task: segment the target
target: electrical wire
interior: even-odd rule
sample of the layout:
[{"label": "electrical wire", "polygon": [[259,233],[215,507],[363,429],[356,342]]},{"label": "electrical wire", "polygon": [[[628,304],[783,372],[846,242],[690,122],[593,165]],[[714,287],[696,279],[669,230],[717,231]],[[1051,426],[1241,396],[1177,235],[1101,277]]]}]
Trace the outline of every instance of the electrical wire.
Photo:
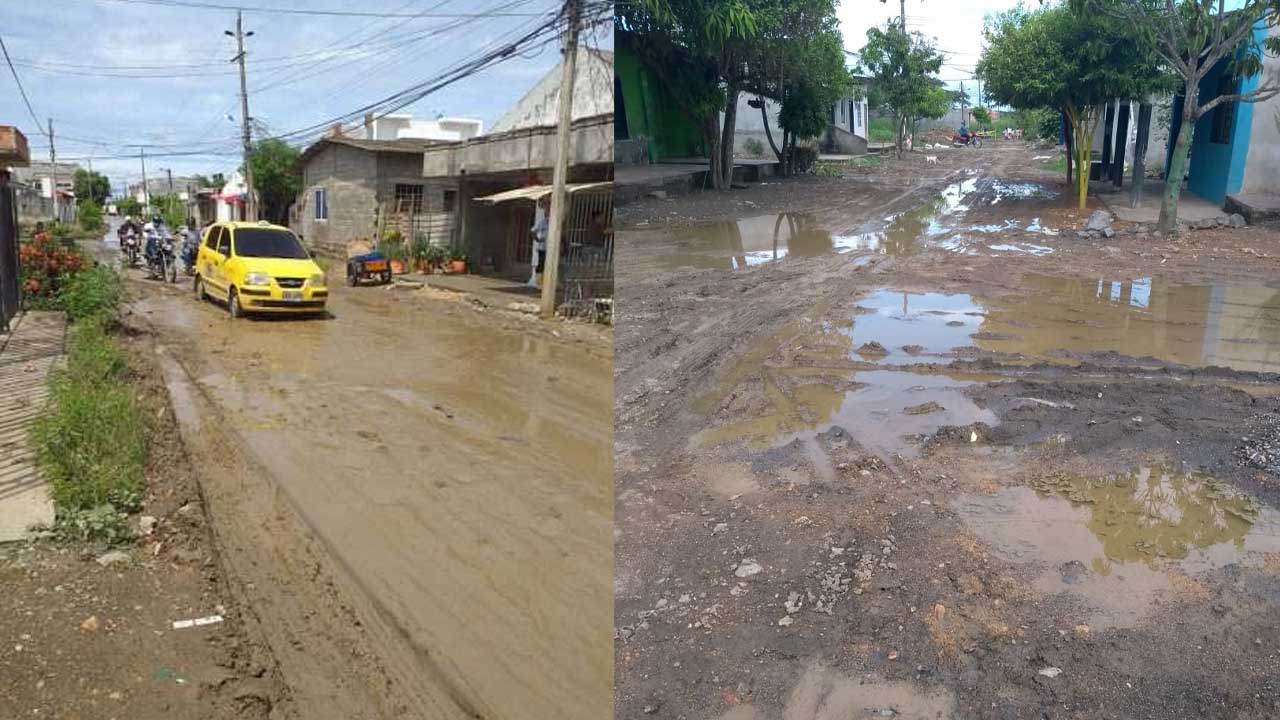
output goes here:
[{"label": "electrical wire", "polygon": [[43,128],[38,116],[34,110],[11,59],[1,36],[0,39],[0,51],[1,49],[25,105],[37,128],[43,134],[47,136],[48,133]]},{"label": "electrical wire", "polygon": [[[228,4],[194,2],[186,0],[104,0],[111,2],[212,10],[228,11],[232,10],[253,13],[354,17],[401,18],[412,18],[418,15],[403,13],[383,13],[364,11],[327,10],[248,6]],[[495,16],[488,13],[434,13],[433,17],[456,17]],[[530,17],[529,13],[506,13],[498,16],[515,17]]]}]

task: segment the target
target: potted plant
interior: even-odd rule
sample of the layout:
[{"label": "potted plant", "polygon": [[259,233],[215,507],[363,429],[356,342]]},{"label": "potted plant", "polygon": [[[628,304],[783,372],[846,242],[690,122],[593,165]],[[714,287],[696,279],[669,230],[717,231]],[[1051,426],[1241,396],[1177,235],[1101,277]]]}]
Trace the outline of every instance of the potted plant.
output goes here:
[{"label": "potted plant", "polygon": [[455,250],[450,254],[449,271],[453,273],[466,273],[467,269],[467,255],[463,252],[459,250]]},{"label": "potted plant", "polygon": [[430,245],[427,250],[426,257],[431,273],[442,267],[447,258],[447,253],[445,249],[437,245]]},{"label": "potted plant", "polygon": [[403,274],[406,270],[406,264],[407,254],[402,235],[398,229],[387,229],[383,235],[383,240],[380,244],[379,251],[388,258],[392,274]]},{"label": "potted plant", "polygon": [[431,269],[430,262],[430,255],[431,245],[424,236],[419,235],[414,241],[411,247],[411,255],[413,268],[415,272],[424,273],[430,273]]}]

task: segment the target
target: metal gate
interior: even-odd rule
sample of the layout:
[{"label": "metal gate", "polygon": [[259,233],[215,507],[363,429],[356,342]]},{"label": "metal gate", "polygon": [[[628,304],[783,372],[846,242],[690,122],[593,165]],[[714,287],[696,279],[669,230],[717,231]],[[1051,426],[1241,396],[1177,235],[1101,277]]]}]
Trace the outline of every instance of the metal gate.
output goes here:
[{"label": "metal gate", "polygon": [[612,188],[595,191],[585,191],[572,194],[565,237],[567,246],[563,259],[563,268],[560,284],[562,310],[571,315],[611,316],[611,300],[613,293],[613,197]]},{"label": "metal gate", "polygon": [[9,332],[9,322],[17,313],[20,306],[17,210],[13,188],[8,184],[6,175],[0,172],[0,332]]}]

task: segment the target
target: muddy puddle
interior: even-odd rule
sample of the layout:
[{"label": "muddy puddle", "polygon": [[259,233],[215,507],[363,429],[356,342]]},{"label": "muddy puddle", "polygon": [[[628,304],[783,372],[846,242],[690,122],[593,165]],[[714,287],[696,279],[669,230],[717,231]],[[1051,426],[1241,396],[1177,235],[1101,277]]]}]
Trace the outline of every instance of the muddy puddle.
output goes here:
[{"label": "muddy puddle", "polygon": [[[955,698],[945,690],[924,688],[905,681],[892,681],[870,676],[852,677],[815,663],[807,667],[791,691],[780,717],[785,720],[860,720],[864,718],[899,718],[903,720],[942,720],[953,717],[956,710]],[[715,720],[763,720],[770,717],[779,717],[751,704],[736,705]]]},{"label": "muddy puddle", "polygon": [[975,534],[1003,559],[1034,568],[1034,588],[1046,594],[1066,593],[1085,607],[1091,625],[1098,627],[1132,626],[1141,620],[1161,594],[1186,586],[1186,579],[1230,565],[1262,563],[1263,555],[1280,551],[1280,514],[1202,474],[1185,472],[1171,465],[1140,466],[1132,471],[1101,476],[1055,475],[1036,480],[1031,487],[1006,488],[993,495],[964,495],[951,505]]},{"label": "muddy puddle", "polygon": [[[1055,202],[1056,192],[1036,183],[1010,183],[990,178],[970,177],[947,186],[934,197],[914,208],[851,228],[835,231],[808,213],[779,213],[699,225],[645,237],[646,250],[657,252],[652,261],[665,269],[688,268],[739,270],[792,257],[810,257],[833,253],[865,252],[907,257],[932,246],[964,253],[980,252],[1046,254],[1053,249],[1032,243],[1000,242],[1005,236],[1026,234],[1057,235],[1057,230],[1043,226],[1038,216],[1025,221],[1005,218],[1010,213],[1034,214],[1034,208]],[[1001,249],[983,250],[983,243],[1001,244]]]},{"label": "muddy puddle", "polygon": [[789,256],[811,257],[833,252],[847,252],[858,247],[847,238],[833,234],[819,225],[813,216],[802,213],[780,213],[699,225],[682,230],[674,237],[659,259],[659,265],[669,268],[691,267],[695,268],[736,270],[776,261]]},{"label": "muddy puddle", "polygon": [[778,448],[798,443],[820,476],[829,479],[835,475],[819,437],[838,427],[865,449],[885,457],[918,455],[922,441],[944,426],[962,426],[978,422],[995,423],[995,414],[976,405],[961,391],[974,383],[937,375],[924,375],[886,370],[851,372],[848,383],[834,385],[823,382],[792,381],[785,390],[780,376],[767,372],[764,379],[768,408],[758,416],[712,428],[699,436],[698,441],[706,446],[743,441],[750,449]]},{"label": "muddy puddle", "polygon": [[851,359],[893,365],[935,360],[968,347],[1030,361],[1073,362],[1092,354],[1109,353],[1195,367],[1216,365],[1243,371],[1280,372],[1280,286],[1246,282],[1178,283],[1160,277],[1129,280],[1079,279],[1029,274],[1022,280],[1030,293],[986,297],[964,294],[917,293],[880,289],[857,301],[843,327],[828,325],[818,331],[829,334],[834,326],[849,337]]}]

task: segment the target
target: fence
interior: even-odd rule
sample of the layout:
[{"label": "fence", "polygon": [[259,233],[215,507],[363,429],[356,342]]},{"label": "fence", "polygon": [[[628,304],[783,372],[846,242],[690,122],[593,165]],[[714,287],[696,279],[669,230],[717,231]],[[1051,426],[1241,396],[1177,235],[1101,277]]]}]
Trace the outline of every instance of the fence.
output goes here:
[{"label": "fence", "polygon": [[18,229],[17,206],[13,189],[0,174],[0,332],[9,332],[9,322],[18,312],[20,300],[17,233]]},{"label": "fence", "polygon": [[567,247],[562,260],[561,281],[561,305],[567,314],[575,315],[612,316],[613,274],[613,234],[612,230],[613,194],[611,188],[597,191],[586,191],[573,194],[565,236]]}]

